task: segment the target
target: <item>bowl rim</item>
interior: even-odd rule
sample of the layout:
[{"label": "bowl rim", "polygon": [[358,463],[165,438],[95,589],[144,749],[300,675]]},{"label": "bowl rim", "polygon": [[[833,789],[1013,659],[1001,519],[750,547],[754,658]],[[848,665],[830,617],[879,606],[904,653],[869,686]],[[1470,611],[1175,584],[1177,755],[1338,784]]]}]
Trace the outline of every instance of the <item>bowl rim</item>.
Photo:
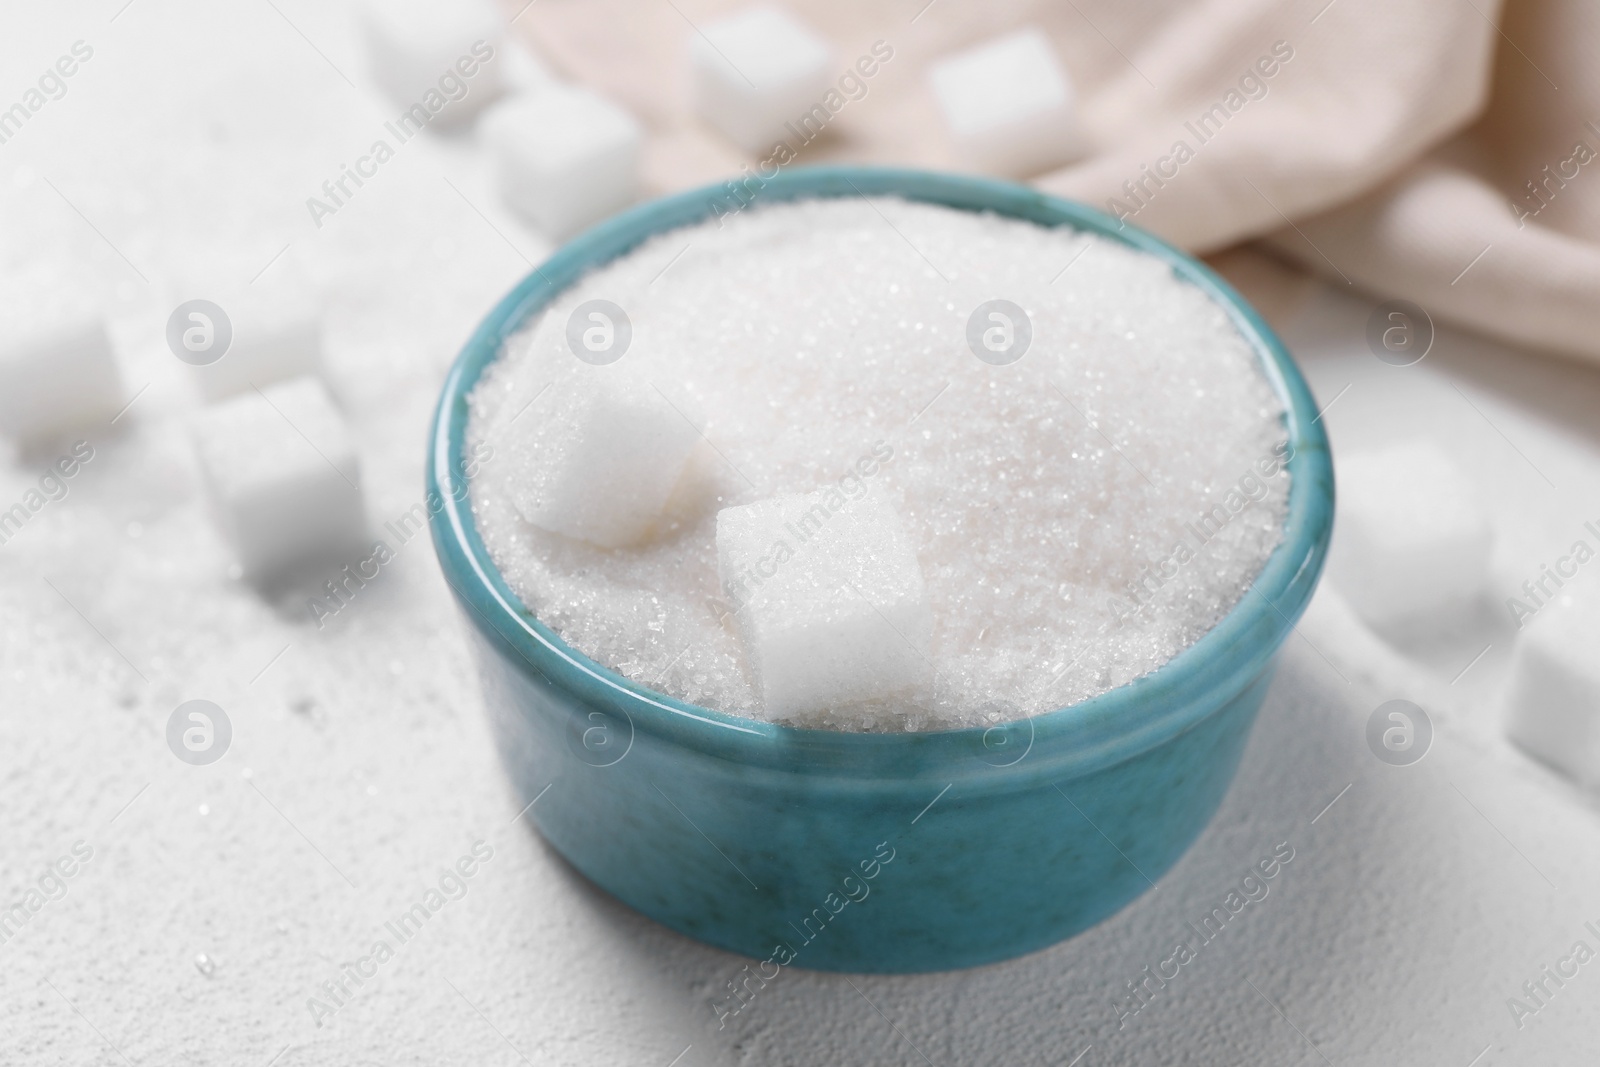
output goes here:
[{"label": "bowl rim", "polygon": [[1328,445],[1309,388],[1284,345],[1242,297],[1204,264],[1164,241],[1086,205],[998,179],[903,168],[831,166],[795,168],[740,183],[745,192],[757,180],[756,202],[878,194],[1088,231],[1159,258],[1221,306],[1255,352],[1285,411],[1291,485],[1283,537],[1243,597],[1200,639],[1148,674],[1082,701],[997,726],[914,732],[868,733],[788,726],[696,706],[626,678],[573,648],[537,619],[507,585],[476,531],[462,452],[470,413],[466,398],[507,338],[573,282],[649,238],[739,208],[731,181],[644,202],[582,233],[557,249],[496,304],[468,338],[442,385],[430,433],[425,477],[434,543],[444,576],[473,626],[514,663],[626,732],[629,749],[638,732],[723,760],[804,774],[875,780],[1001,778],[1077,775],[1115,764],[1165,742],[1197,724],[1262,674],[1309,599],[1324,564],[1332,523],[1333,477]]}]

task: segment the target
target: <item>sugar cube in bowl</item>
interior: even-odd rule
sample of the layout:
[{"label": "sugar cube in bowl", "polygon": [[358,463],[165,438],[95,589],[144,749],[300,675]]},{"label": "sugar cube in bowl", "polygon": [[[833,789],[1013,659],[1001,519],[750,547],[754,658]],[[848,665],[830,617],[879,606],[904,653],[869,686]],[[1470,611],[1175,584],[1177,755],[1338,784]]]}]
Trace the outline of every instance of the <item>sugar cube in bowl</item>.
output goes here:
[{"label": "sugar cube in bowl", "polygon": [[722,510],[715,521],[719,570],[768,712],[793,721],[819,708],[890,695],[923,681],[931,668],[928,648],[931,624],[924,583],[914,547],[893,507],[881,499],[841,497],[832,507],[826,490],[775,497]]}]

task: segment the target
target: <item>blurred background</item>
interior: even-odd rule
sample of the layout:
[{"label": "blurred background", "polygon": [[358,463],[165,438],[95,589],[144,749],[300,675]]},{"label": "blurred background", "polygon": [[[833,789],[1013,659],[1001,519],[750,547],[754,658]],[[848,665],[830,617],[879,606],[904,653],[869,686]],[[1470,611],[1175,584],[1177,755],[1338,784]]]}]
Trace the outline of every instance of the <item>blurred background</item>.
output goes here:
[{"label": "blurred background", "polygon": [[[110,0],[4,7],[0,59],[0,905],[0,1044],[15,1063],[641,1063],[645,1064],[1582,1063],[1600,1019],[1600,836],[1592,788],[1600,778],[1600,564],[1600,327],[1599,14],[1577,0],[1335,0],[791,2],[781,7],[689,0],[348,3]],[[1335,448],[1342,500],[1331,574],[1291,643],[1234,788],[1210,830],[1156,890],[1090,933],[1028,958],[959,974],[857,978],[793,971],[722,1029],[712,1008],[746,962],[668,933],[601,896],[540,842],[499,774],[448,590],[406,515],[421,501],[425,428],[447,366],[485,310],[569,235],[641,199],[708,184],[723,204],[757,202],[763,174],[842,160],[954,170],[1032,181],[1204,255],[1280,329],[1312,382]],[[1131,985],[1264,854],[1287,842],[1296,858],[1241,923],[1130,1018]],[[376,960],[385,925],[436,889],[448,900],[424,930]],[[477,874],[441,889],[441,873],[470,855]],[[291,492],[261,490],[287,468]]]}]

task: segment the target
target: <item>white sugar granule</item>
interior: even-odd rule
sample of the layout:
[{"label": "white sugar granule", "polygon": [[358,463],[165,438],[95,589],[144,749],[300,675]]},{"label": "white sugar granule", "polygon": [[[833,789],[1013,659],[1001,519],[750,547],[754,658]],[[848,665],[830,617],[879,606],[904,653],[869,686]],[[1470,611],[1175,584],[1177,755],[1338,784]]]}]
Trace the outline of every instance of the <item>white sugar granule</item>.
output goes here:
[{"label": "white sugar granule", "polygon": [[[494,448],[471,486],[475,518],[490,553],[522,600],[569,644],[634,681],[701,706],[766,718],[747,673],[729,601],[719,586],[714,532],[719,509],[842,483],[863,457],[892,453],[866,481],[896,507],[916,545],[933,616],[932,683],[892,702],[829,709],[805,721],[850,730],[935,729],[1020,718],[1077,702],[1150,672],[1200,637],[1239,600],[1281,538],[1289,478],[1257,476],[1285,447],[1282,406],[1226,312],[1159,260],[1092,235],[898,200],[835,199],[776,205],[661,235],[579,281],[512,340],[472,393],[471,443]],[[636,373],[703,411],[705,441],[692,458],[652,540],[636,548],[609,551],[532,528],[510,504],[544,405],[556,404],[570,374]],[[601,297],[624,308],[634,329],[630,348],[612,368],[582,365],[567,346],[567,317],[578,304]],[[1033,342],[1021,361],[999,367],[978,360],[966,343],[968,317],[979,304],[999,297],[1025,308]]]}]

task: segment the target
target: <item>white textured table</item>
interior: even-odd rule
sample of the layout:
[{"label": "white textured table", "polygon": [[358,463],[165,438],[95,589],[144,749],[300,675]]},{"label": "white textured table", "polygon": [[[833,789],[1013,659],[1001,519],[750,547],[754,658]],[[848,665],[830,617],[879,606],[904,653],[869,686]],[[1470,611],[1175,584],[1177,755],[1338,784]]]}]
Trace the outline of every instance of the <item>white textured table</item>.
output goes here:
[{"label": "white textured table", "polygon": [[[332,293],[330,375],[357,431],[370,510],[380,525],[419,498],[423,431],[443,369],[474,320],[547,249],[502,214],[471,141],[417,138],[319,229],[304,201],[376,136],[392,107],[369,90],[343,7],[295,3],[109,2],[7,11],[0,36],[0,93],[18,94],[77,39],[94,57],[0,149],[0,315],[23,314],[65,278],[111,302],[135,405],[93,439],[95,459],[0,550],[0,835],[6,904],[41,886],[39,904],[0,946],[0,1045],[5,1063],[130,1064],[569,1063],[706,1064],[1539,1063],[1578,1062],[1600,1024],[1600,961],[1583,966],[1518,1028],[1505,1002],[1582,940],[1600,950],[1600,832],[1592,807],[1499,741],[1496,702],[1509,636],[1476,622],[1407,661],[1374,641],[1325,593],[1291,642],[1235,786],[1213,826],[1157,890],[1087,935],[1022,960],[958,974],[862,979],[789,971],[720,1034],[709,1006],[743,962],[672,935],[596,894],[530,832],[494,762],[456,617],[424,537],[402,544],[383,573],[319,630],[294,589],[269,598],[228,577],[229,558],[203,513],[181,421],[195,402],[161,338],[174,270],[198,260],[242,279],[297,259]],[[1323,293],[1307,304],[1290,331],[1342,450],[1424,428],[1456,446],[1497,507],[1500,571],[1521,577],[1599,508],[1598,376],[1444,333],[1424,364],[1398,372],[1365,351],[1363,305]],[[1286,842],[1295,855],[1269,888],[1119,1029],[1126,991],[1264,855]],[[1363,725],[1378,702],[1403,695],[1429,708],[1440,732],[1423,763],[1390,768],[1366,750]],[[180,764],[163,742],[168,714],[192,697],[218,702],[235,728],[228,755],[207,768]],[[478,843],[492,858],[404,944],[387,928]],[[0,477],[0,508],[20,498],[54,452],[24,455]],[[396,947],[391,957],[364,962],[378,938]]]}]

